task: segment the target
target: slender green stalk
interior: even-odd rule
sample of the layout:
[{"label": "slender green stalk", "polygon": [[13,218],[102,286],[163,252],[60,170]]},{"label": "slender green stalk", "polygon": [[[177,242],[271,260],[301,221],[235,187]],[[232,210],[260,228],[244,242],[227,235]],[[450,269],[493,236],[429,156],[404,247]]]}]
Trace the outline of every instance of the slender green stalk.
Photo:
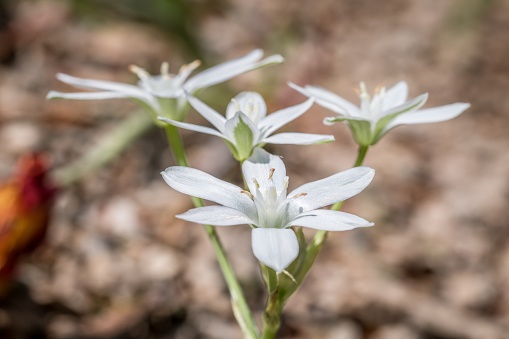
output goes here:
[{"label": "slender green stalk", "polygon": [[369,146],[360,146],[357,157],[355,163],[353,167],[358,167],[362,165],[368,150]]},{"label": "slender green stalk", "polygon": [[55,182],[61,187],[68,186],[80,180],[98,168],[106,164],[117,156],[129,145],[146,131],[153,125],[153,121],[151,117],[143,112],[135,112],[116,126],[102,138],[98,142],[90,151],[69,165],[55,170],[54,177]]},{"label": "slender green stalk", "polygon": [[[299,279],[297,281],[301,282],[313,264],[317,256],[320,251],[322,246],[328,235],[328,231],[319,230],[315,235],[312,241],[308,247],[307,252],[306,260],[304,266],[299,275]],[[364,160],[368,150],[369,146],[360,146],[358,152],[355,162],[353,167],[361,166]],[[342,201],[333,205],[330,209],[335,211],[340,210],[344,202]]]},{"label": "slender green stalk", "polygon": [[[298,288],[311,268],[323,245],[329,232],[320,230],[315,235],[313,239],[306,249],[305,256],[302,265],[294,273],[294,278],[297,283],[290,287],[286,286],[284,292],[279,287],[279,279],[274,284],[274,276],[275,272],[268,267],[262,266],[262,272],[264,273],[269,295],[263,318],[263,326],[262,339],[274,339],[280,326],[280,320],[283,307],[285,302]],[[368,151],[368,146],[360,146],[354,167],[361,166]],[[333,210],[338,210],[342,207],[343,202],[335,203],[331,208]]]},{"label": "slender green stalk", "polygon": [[279,291],[280,290],[276,289],[269,294],[267,305],[263,315],[263,328],[262,339],[271,339],[275,338],[280,326],[281,320],[281,314],[283,305],[279,299]]},{"label": "slender green stalk", "polygon": [[[203,226],[211,242],[217,258],[219,265],[224,277],[231,295],[231,301],[234,314],[246,338],[255,339],[259,338],[258,328],[255,322],[246,300],[239,282],[230,264],[224,249],[218,236],[213,226],[207,225]],[[178,128],[172,125],[166,125],[165,130],[168,141],[174,157],[178,165],[188,167],[188,163],[182,139],[179,132]],[[203,207],[204,205],[201,199],[193,197],[193,202],[196,207]]]},{"label": "slender green stalk", "polygon": [[[357,167],[361,166],[367,153],[369,146],[360,146],[359,149],[357,157],[353,167]],[[342,201],[334,204],[331,208],[331,210],[336,210],[336,211],[340,210],[344,202]],[[322,231],[320,232],[324,232],[326,231]]]},{"label": "slender green stalk", "polygon": [[167,139],[173,154],[173,156],[178,165],[188,167],[188,163],[183,142],[180,133],[179,129],[175,126],[167,124],[164,128]]}]

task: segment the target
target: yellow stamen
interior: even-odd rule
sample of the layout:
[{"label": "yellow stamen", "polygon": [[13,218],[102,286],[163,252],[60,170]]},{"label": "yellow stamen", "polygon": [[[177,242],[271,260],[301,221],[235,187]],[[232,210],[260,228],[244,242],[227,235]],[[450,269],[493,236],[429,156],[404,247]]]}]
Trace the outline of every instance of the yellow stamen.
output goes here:
[{"label": "yellow stamen", "polygon": [[134,65],[129,65],[128,69],[129,69],[130,72],[136,75],[141,79],[150,77],[150,74],[144,69],[138,66]]},{"label": "yellow stamen", "polygon": [[271,168],[269,171],[269,175],[268,180],[271,180],[275,171],[275,168]]},{"label": "yellow stamen", "polygon": [[377,85],[374,91],[376,94],[380,92],[384,87],[384,85],[385,84],[381,83]]},{"label": "yellow stamen", "polygon": [[299,198],[299,197],[303,196],[307,196],[307,193],[303,192],[298,194],[297,193],[294,197],[293,195],[293,199]]},{"label": "yellow stamen", "polygon": [[163,62],[160,69],[161,75],[165,76],[165,77],[169,76],[169,63],[167,62]]},{"label": "yellow stamen", "polygon": [[257,180],[255,179],[257,178],[252,178],[253,183],[255,184],[256,188],[260,188],[260,186]]},{"label": "yellow stamen", "polygon": [[241,193],[244,194],[248,195],[253,201],[254,199],[254,195],[248,191],[244,190],[241,190]]},{"label": "yellow stamen", "polygon": [[201,65],[201,61],[200,60],[196,60],[188,64],[182,65],[180,69],[179,70],[179,74],[189,71],[187,70],[192,71],[197,68]]}]

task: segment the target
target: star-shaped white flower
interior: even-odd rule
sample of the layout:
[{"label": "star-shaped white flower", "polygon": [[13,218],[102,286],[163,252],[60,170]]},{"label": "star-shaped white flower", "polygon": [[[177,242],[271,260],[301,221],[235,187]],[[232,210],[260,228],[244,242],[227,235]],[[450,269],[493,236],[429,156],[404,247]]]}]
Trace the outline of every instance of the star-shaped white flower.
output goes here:
[{"label": "star-shaped white flower", "polygon": [[66,93],[52,91],[48,93],[47,98],[51,99],[55,98],[68,99],[88,100],[122,98],[131,98],[144,105],[155,116],[168,116],[177,120],[183,120],[183,115],[179,110],[186,102],[185,93],[193,93],[199,90],[225,81],[244,73],[266,66],[283,62],[283,58],[279,55],[273,55],[262,60],[263,50],[257,49],[244,56],[212,67],[189,78],[192,72],[201,64],[197,61],[182,66],[177,74],[170,74],[168,63],[162,63],[160,75],[151,75],[140,67],[133,66],[129,69],[139,77],[138,85],[134,85],[108,81],[79,78],[64,74],[57,74],[57,78],[64,83],[80,88],[90,90],[94,90],[98,92],[88,92]]},{"label": "star-shaped white flower", "polygon": [[232,153],[237,160],[243,161],[249,157],[254,149],[267,143],[274,144],[286,144],[307,145],[324,143],[334,141],[334,137],[330,135],[299,133],[283,133],[272,135],[276,130],[305,113],[313,105],[313,100],[309,99],[303,103],[280,110],[266,116],[266,104],[261,95],[255,92],[242,92],[231,101],[226,110],[226,118],[196,98],[190,96],[188,100],[191,105],[218,130],[202,126],[180,122],[161,117],[158,119],[182,128],[221,137],[231,149]]},{"label": "star-shaped white flower", "polygon": [[360,107],[325,89],[314,86],[307,86],[303,88],[291,83],[289,85],[301,93],[313,99],[320,105],[338,114],[338,117],[331,117],[324,120],[325,125],[343,121],[348,124],[357,143],[363,146],[374,145],[383,135],[396,126],[407,124],[419,124],[445,121],[454,118],[470,107],[469,103],[456,103],[438,107],[420,110],[428,98],[428,94],[422,94],[408,101],[408,87],[406,82],[400,82],[387,90],[383,87],[378,87],[372,97],[368,94],[365,84],[361,81],[359,91]]},{"label": "star-shaped white flower", "polygon": [[300,226],[329,231],[342,231],[362,227],[372,226],[374,224],[354,215],[337,211],[318,209],[349,198],[361,192],[371,181],[374,175],[374,170],[367,167],[356,167],[320,180],[303,185],[287,194],[289,180],[286,174],[286,169],[280,157],[272,155],[258,147],[249,159],[242,164],[242,171],[250,191],[248,191],[198,170],[186,167],[170,167],[161,173],[166,183],[176,190],[186,194],[218,203],[223,206],[210,206],[194,208],[176,217],[196,223],[223,226],[246,224],[252,225],[252,247],[254,255],[263,263],[278,272],[282,271],[297,257],[299,250],[297,238],[290,226]]}]

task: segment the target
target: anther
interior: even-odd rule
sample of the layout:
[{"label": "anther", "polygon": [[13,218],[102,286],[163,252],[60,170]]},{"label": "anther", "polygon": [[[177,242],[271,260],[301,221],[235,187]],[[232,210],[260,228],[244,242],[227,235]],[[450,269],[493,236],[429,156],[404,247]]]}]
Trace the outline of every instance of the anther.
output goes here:
[{"label": "anther", "polygon": [[385,90],[385,88],[383,84],[381,83],[382,84],[378,84],[375,89],[374,92],[376,93],[380,93],[378,92],[383,93]]},{"label": "anther", "polygon": [[161,75],[165,76],[165,77],[169,76],[169,63],[167,62],[163,62],[160,69]]},{"label": "anther", "polygon": [[260,188],[260,186],[257,180],[255,179],[257,178],[252,178],[253,183],[255,184],[256,188]]},{"label": "anther", "polygon": [[294,196],[293,195],[293,199],[294,199],[298,198],[302,196],[306,196],[308,194],[304,192],[297,194]]},{"label": "anther", "polygon": [[359,85],[360,94],[358,95],[362,98],[364,98],[369,99],[368,88],[367,90],[366,85],[363,80]]},{"label": "anther", "polygon": [[269,175],[268,180],[271,180],[275,171],[275,168],[271,168],[269,171]]},{"label": "anther", "polygon": [[253,201],[254,199],[254,195],[248,191],[244,190],[241,190],[241,193],[244,194],[248,195]]},{"label": "anther", "polygon": [[181,74],[189,71],[189,73],[190,73],[201,65],[201,61],[200,60],[196,60],[188,64],[182,65],[180,69],[179,70],[179,74]]},{"label": "anther", "polygon": [[285,189],[287,189],[289,185],[289,178],[287,175],[284,179],[284,185]]},{"label": "anther", "polygon": [[151,76],[150,75],[147,71],[140,67],[135,65],[130,65],[128,68],[130,72],[131,72],[136,75],[141,79],[147,78]]}]

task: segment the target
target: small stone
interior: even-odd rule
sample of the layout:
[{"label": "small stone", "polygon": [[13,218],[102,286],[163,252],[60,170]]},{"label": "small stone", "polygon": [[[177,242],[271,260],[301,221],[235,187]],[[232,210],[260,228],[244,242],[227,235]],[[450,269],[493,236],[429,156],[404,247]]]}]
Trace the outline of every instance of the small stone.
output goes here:
[{"label": "small stone", "polygon": [[422,337],[409,327],[405,325],[389,325],[383,327],[374,333],[369,339],[419,339]]},{"label": "small stone", "polygon": [[165,281],[174,278],[181,270],[182,265],[175,252],[168,248],[164,248],[159,246],[151,245],[151,246],[142,251],[141,252],[137,263],[138,267],[137,272],[142,275],[145,279],[155,281]]},{"label": "small stone", "polygon": [[39,130],[34,124],[23,122],[15,122],[6,125],[0,129],[0,144],[3,145],[4,149],[8,152],[16,155],[28,152],[33,151],[39,143],[41,139],[41,135]]},{"label": "small stone", "polygon": [[118,196],[105,205],[100,218],[100,223],[102,228],[105,232],[120,238],[133,238],[140,235],[141,223],[138,211],[138,205],[131,199]]},{"label": "small stone", "polygon": [[340,323],[330,328],[330,329],[325,339],[362,339],[362,330],[359,325],[352,321],[341,321]]}]

